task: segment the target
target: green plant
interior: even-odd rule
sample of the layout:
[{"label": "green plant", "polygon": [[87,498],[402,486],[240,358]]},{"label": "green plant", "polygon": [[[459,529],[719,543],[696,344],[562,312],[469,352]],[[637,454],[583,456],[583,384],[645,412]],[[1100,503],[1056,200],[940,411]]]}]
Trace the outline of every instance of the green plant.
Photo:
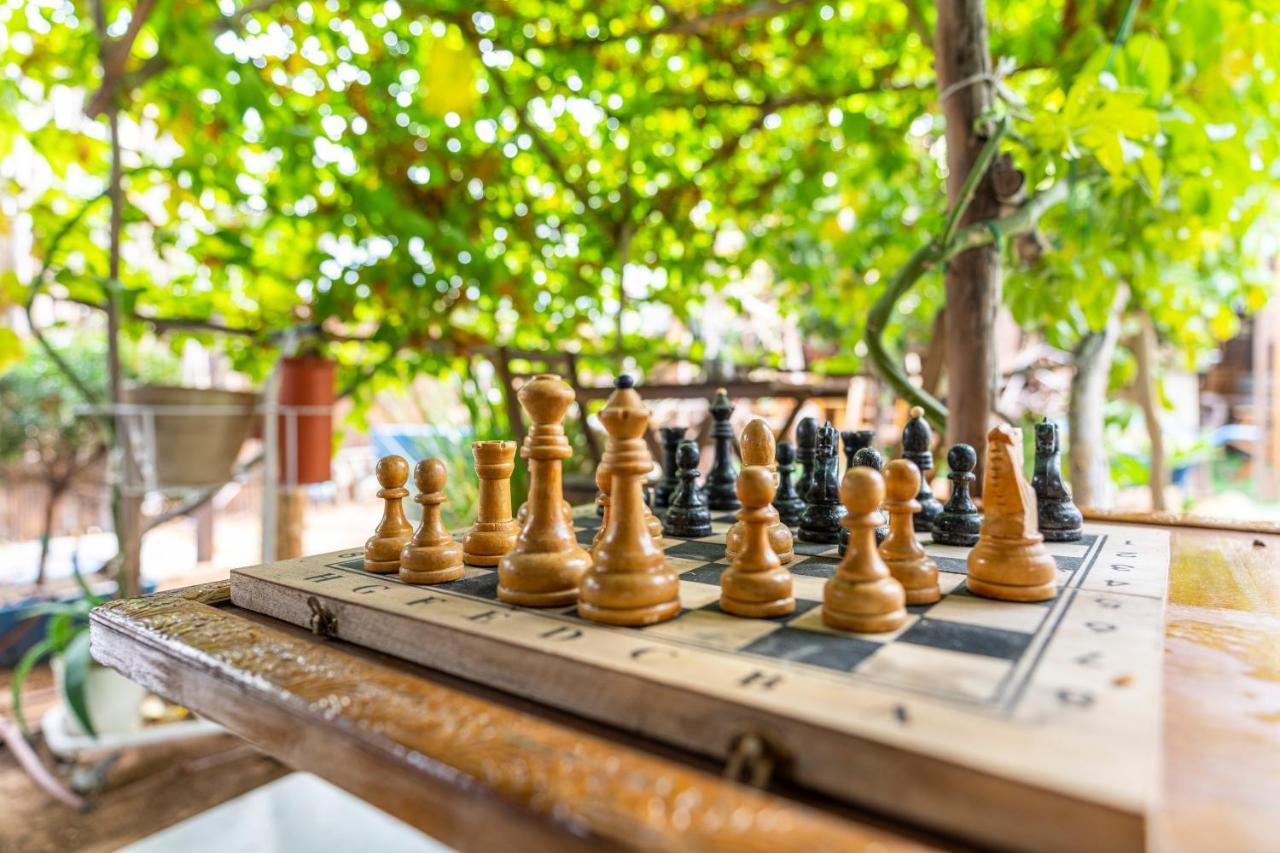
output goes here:
[{"label": "green plant", "polygon": [[85,732],[96,738],[87,702],[86,685],[93,662],[90,656],[89,612],[104,601],[89,589],[77,567],[73,574],[84,596],[73,601],[48,602],[35,605],[24,612],[25,618],[48,617],[47,636],[29,649],[14,669],[11,684],[13,713],[24,734],[29,732],[22,706],[22,689],[33,667],[48,655],[61,655],[63,662],[63,690],[70,710]]}]

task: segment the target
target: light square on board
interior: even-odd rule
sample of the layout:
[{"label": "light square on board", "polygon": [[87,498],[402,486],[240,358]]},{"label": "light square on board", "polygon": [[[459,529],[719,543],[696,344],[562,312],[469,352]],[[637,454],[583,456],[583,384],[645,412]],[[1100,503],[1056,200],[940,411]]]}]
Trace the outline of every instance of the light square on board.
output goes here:
[{"label": "light square on board", "polygon": [[993,698],[1014,664],[1007,660],[932,647],[896,642],[885,645],[854,668],[856,673],[887,685],[932,693],[966,697],[974,701],[985,702]]},{"label": "light square on board", "polygon": [[[640,629],[648,634],[730,650],[739,648],[778,628],[777,623],[763,619],[746,619],[704,608],[688,610],[675,619]],[[719,600],[719,591],[716,587],[715,601]],[[688,607],[691,602],[682,601],[682,605]]]},{"label": "light square on board", "polygon": [[786,623],[793,629],[809,631],[829,636],[852,637],[879,644],[891,643],[908,630],[919,620],[920,616],[909,613],[903,626],[893,631],[873,634],[865,634],[855,633],[829,627],[823,623],[820,605],[793,618]]},{"label": "light square on board", "polygon": [[1018,603],[983,598],[969,594],[957,594],[947,596],[928,610],[928,619],[955,622],[1027,633],[1035,632],[1051,610],[1039,603]]},{"label": "light square on board", "polygon": [[696,610],[718,601],[720,596],[720,586],[686,580],[682,579],[679,582],[679,594],[681,606],[688,610]]}]

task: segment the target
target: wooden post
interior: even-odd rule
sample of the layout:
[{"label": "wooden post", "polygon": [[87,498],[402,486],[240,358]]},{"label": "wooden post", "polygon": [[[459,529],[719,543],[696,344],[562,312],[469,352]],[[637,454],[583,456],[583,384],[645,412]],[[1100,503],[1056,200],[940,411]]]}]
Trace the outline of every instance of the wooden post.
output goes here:
[{"label": "wooden post", "polygon": [[[997,247],[989,246],[963,252],[950,261],[946,275],[945,349],[948,384],[947,444],[968,443],[978,451],[979,465],[974,491],[980,491],[985,443],[996,383],[995,323],[1000,297],[1000,274]],[[987,137],[983,129],[976,126],[977,119],[992,107],[993,89],[990,79],[991,68],[984,0],[938,0],[935,38],[936,74],[946,121],[949,203],[953,206]],[[1000,206],[988,175],[981,181],[960,225],[997,218]]]},{"label": "wooden post", "polygon": [[280,560],[297,558],[304,556],[303,535],[307,493],[304,487],[280,486],[277,493],[276,534],[275,559]]},{"label": "wooden post", "polygon": [[212,499],[204,503],[193,512],[194,519],[196,523],[196,556],[197,562],[207,562],[213,558],[214,546],[214,512]]},{"label": "wooden post", "polygon": [[1081,507],[1106,508],[1110,505],[1108,460],[1104,432],[1104,408],[1111,366],[1120,331],[1120,318],[1128,299],[1128,287],[1122,284],[1117,289],[1107,323],[1102,330],[1086,334],[1072,354],[1076,372],[1072,378],[1068,414],[1069,445],[1068,454],[1071,486],[1075,501]]}]

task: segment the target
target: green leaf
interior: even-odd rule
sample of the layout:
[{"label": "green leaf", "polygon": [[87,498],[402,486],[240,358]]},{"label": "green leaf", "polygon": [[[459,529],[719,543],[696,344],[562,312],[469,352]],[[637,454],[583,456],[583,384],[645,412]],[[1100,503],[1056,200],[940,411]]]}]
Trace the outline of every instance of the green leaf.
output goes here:
[{"label": "green leaf", "polygon": [[1148,191],[1154,203],[1158,205],[1161,199],[1162,190],[1161,185],[1163,169],[1163,163],[1157,152],[1151,148],[1146,148],[1142,156],[1139,164],[1146,182]]},{"label": "green leaf", "polygon": [[24,736],[30,737],[30,733],[22,706],[22,688],[32,669],[40,660],[52,651],[52,645],[49,639],[45,638],[30,647],[24,654],[14,669],[11,678],[11,698],[13,714]]},{"label": "green leaf", "polygon": [[69,708],[83,729],[92,737],[97,737],[87,706],[87,681],[93,663],[90,653],[90,634],[87,626],[73,638],[63,655],[63,685]]},{"label": "green leaf", "polygon": [[20,361],[23,357],[24,347],[22,340],[13,330],[6,327],[0,327],[0,373],[4,372],[6,368]]}]

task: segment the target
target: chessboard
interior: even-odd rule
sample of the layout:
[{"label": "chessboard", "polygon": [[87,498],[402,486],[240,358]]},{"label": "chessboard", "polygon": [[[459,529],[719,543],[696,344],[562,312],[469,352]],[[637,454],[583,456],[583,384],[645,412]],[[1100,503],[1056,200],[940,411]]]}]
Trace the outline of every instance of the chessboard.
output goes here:
[{"label": "chessboard", "polygon": [[[1163,613],[1169,558],[1168,532],[1154,528],[1088,524],[1080,542],[1047,544],[1058,565],[1059,596],[1047,602],[1016,603],[979,598],[965,590],[967,548],[924,544],[940,567],[941,601],[909,608],[907,624],[889,634],[853,634],[824,627],[821,617],[822,586],[838,562],[835,547],[796,542],[794,614],[774,619],[745,619],[723,613],[718,604],[726,532],[734,517],[715,517],[709,538],[664,540],[666,555],[679,575],[682,613],[673,620],[642,628],[613,628],[581,619],[572,607],[538,610],[498,602],[495,570],[468,567],[462,580],[422,587],[363,571],[361,548],[232,571],[233,604],[719,759],[729,759],[749,735],[765,745],[776,775],[825,794],[981,843],[1044,849],[1136,849],[1145,844],[1147,812],[1158,789],[1161,736]],[[600,522],[589,509],[574,519],[578,540],[588,547]]]}]

